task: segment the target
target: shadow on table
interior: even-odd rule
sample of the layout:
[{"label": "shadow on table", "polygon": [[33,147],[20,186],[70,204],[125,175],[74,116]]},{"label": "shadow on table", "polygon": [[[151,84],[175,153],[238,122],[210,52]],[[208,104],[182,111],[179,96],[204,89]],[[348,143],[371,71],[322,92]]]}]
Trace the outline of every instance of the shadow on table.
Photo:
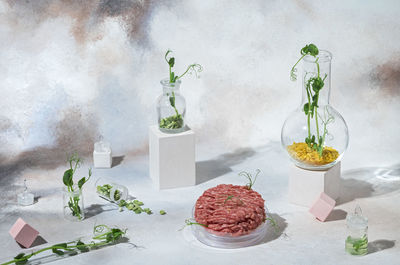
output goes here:
[{"label": "shadow on table", "polygon": [[93,204],[86,208],[85,209],[85,218],[90,218],[95,216],[103,212],[105,212],[117,210],[118,207],[115,204],[115,207],[112,207],[113,205],[108,206],[112,208],[108,209],[104,209],[104,207],[108,207],[105,205],[97,204]]},{"label": "shadow on table", "polygon": [[395,240],[391,240],[379,239],[381,240],[377,240],[368,243],[368,254],[370,254],[387,249],[391,248],[395,246]]},{"label": "shadow on table", "polygon": [[[48,243],[44,238],[39,235],[39,237],[38,235],[32,244],[29,248],[31,248],[44,244]],[[17,242],[17,243],[22,249],[26,249],[27,248],[23,246]]]},{"label": "shadow on table", "polygon": [[277,226],[273,226],[267,219],[267,222],[268,226],[266,234],[264,238],[259,244],[264,244],[274,240],[278,238],[283,235],[287,235],[284,232],[288,225],[288,224],[285,219],[278,215],[279,214],[270,213],[268,217],[272,217],[275,221]]},{"label": "shadow on table", "polygon": [[196,162],[196,185],[213,179],[223,175],[232,171],[231,167],[240,163],[241,163],[248,158],[256,154],[253,148],[240,148],[233,152],[220,155],[214,159]]},{"label": "shadow on table", "polygon": [[125,157],[124,155],[120,156],[113,156],[112,159],[112,166],[111,166],[112,168],[117,166],[121,164]]},{"label": "shadow on table", "polygon": [[339,209],[334,209],[329,215],[325,221],[326,222],[336,221],[340,220],[344,220],[346,218],[347,214],[347,212],[343,210]]},{"label": "shadow on table", "polygon": [[35,247],[43,244],[46,244],[47,242],[44,238],[39,235],[35,240],[31,246],[31,247]]},{"label": "shadow on table", "polygon": [[341,192],[339,200],[337,204],[338,205],[346,203],[358,198],[365,198],[385,194],[400,189],[400,164],[396,164],[388,168],[377,167],[371,167],[347,170],[342,173],[341,188]]}]

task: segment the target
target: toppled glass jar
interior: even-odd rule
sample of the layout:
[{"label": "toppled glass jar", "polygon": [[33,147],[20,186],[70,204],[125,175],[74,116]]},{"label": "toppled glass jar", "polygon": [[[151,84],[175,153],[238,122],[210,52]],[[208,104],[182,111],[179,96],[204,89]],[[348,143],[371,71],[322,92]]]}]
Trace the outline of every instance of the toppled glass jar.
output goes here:
[{"label": "toppled glass jar", "polygon": [[97,194],[101,197],[109,201],[117,203],[121,201],[122,200],[126,200],[128,196],[128,190],[125,186],[113,183],[109,184],[97,185],[96,190],[97,188]]},{"label": "toppled glass jar", "polygon": [[356,206],[354,213],[348,214],[346,219],[347,225],[347,233],[348,235],[345,242],[345,251],[352,255],[366,255],[368,251],[368,220],[362,213],[360,206]]}]

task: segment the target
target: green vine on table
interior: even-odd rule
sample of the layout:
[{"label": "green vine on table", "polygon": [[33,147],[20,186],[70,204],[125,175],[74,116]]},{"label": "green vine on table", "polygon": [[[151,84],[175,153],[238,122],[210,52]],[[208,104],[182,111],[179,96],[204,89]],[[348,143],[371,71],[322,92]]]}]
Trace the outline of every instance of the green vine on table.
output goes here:
[{"label": "green vine on table", "polygon": [[121,200],[118,205],[119,206],[119,210],[122,211],[124,207],[129,210],[135,212],[136,214],[140,214],[143,212],[147,213],[149,215],[153,213],[151,209],[149,208],[142,208],[141,206],[145,205],[144,204],[144,203],[140,201],[135,199],[136,200]]},{"label": "green vine on table", "polygon": [[[184,73],[180,75],[175,75],[173,68],[175,64],[175,57],[167,57],[173,51],[168,50],[165,55],[165,59],[168,64],[169,68],[169,80],[170,84],[175,84],[177,80],[182,78],[184,76],[189,73],[190,74],[195,73],[197,78],[199,73],[204,69],[201,65],[196,63],[189,65]],[[160,128],[171,129],[177,129],[182,128],[183,124],[183,117],[178,111],[175,105],[175,94],[173,90],[170,97],[169,96],[170,105],[174,108],[175,114],[171,116],[164,118],[160,120]]]},{"label": "green vine on table", "polygon": [[[305,139],[305,143],[309,146],[308,147],[318,152],[319,156],[322,156],[323,151],[324,147],[325,135],[325,130],[324,132],[324,136],[321,136],[319,131],[318,112],[318,105],[319,95],[324,86],[324,82],[327,77],[326,73],[322,79],[320,72],[319,57],[316,56],[319,54],[319,49],[313,44],[309,44],[302,48],[300,53],[302,55],[292,68],[290,72],[290,76],[292,81],[297,81],[297,76],[296,74],[297,70],[296,66],[305,56],[309,55],[315,58],[315,63],[317,67],[317,74],[312,76],[308,78],[308,72],[304,77],[304,82],[306,90],[308,102],[304,104],[303,109],[304,112],[307,117],[307,121],[308,135]],[[316,135],[311,133],[311,119],[315,118],[316,130]],[[324,127],[326,130],[326,123],[324,123]]]},{"label": "green vine on table", "polygon": [[43,252],[50,251],[55,254],[61,256],[68,254],[72,255],[80,252],[82,253],[90,251],[92,249],[107,245],[116,243],[126,234],[126,230],[122,230],[118,228],[111,228],[105,225],[98,225],[94,227],[94,235],[90,243],[85,243],[80,240],[77,240],[64,243],[59,243],[33,252],[29,254],[21,253],[15,256],[13,260],[0,264],[5,265],[11,264],[22,265],[28,263],[30,258]]},{"label": "green vine on table", "polygon": [[[68,158],[68,162],[70,166],[70,168],[64,172],[63,178],[63,182],[64,184],[67,188],[68,192],[72,193],[76,191],[74,184],[73,177],[76,171],[80,166],[82,162],[82,160],[77,154],[73,154]],[[63,206],[65,207],[69,207],[73,216],[75,216],[80,220],[82,220],[82,210],[79,205],[80,198],[78,194],[77,196],[71,196],[69,197],[68,206]],[[79,180],[77,185],[79,190],[80,191],[81,191],[83,186],[90,178],[92,174],[91,168],[90,170],[89,168],[88,177],[88,178],[84,177]]]}]

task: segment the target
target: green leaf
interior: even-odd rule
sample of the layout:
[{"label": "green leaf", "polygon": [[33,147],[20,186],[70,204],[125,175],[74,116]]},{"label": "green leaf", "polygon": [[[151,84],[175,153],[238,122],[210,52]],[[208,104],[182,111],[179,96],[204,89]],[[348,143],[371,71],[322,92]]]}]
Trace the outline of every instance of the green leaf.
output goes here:
[{"label": "green leaf", "polygon": [[169,99],[171,106],[175,108],[175,97],[169,97]]},{"label": "green leaf", "polygon": [[73,186],[73,170],[71,169],[69,169],[65,171],[63,177],[63,183],[67,186]]},{"label": "green leaf", "polygon": [[85,177],[81,178],[78,182],[78,185],[79,189],[82,189],[82,187],[86,182],[86,178]]},{"label": "green leaf", "polygon": [[19,254],[18,255],[13,258],[15,259],[20,259],[26,255],[23,253],[21,253]]},{"label": "green leaf", "polygon": [[175,76],[174,72],[171,72],[170,75],[170,83],[174,83],[175,81]]},{"label": "green leaf", "polygon": [[27,258],[26,260],[22,260],[18,261],[15,262],[16,265],[23,265],[27,263],[28,262]]},{"label": "green leaf", "polygon": [[324,81],[320,78],[322,77],[315,77],[317,78],[313,78],[312,88],[314,92],[318,93],[323,87],[324,85]]},{"label": "green leaf", "polygon": [[82,252],[88,252],[89,250],[90,249],[86,246],[85,245],[82,241],[79,240],[76,245],[77,249],[78,249]]},{"label": "green leaf", "polygon": [[171,68],[174,67],[175,59],[176,58],[172,57],[168,60],[168,63]]},{"label": "green leaf", "polygon": [[[18,265],[22,265],[27,263],[29,261],[26,259],[24,260],[16,261],[15,264]],[[22,253],[18,254],[18,255],[13,258],[15,259],[21,259],[25,257],[25,254],[23,253]]]},{"label": "green leaf", "polygon": [[115,241],[114,240],[114,238],[112,232],[111,232],[109,233],[108,233],[106,237],[106,241],[107,243]]},{"label": "green leaf", "polygon": [[121,200],[119,203],[119,207],[123,207],[127,205],[126,201],[125,200]]},{"label": "green leaf", "polygon": [[301,49],[301,54],[303,55],[308,54],[314,56],[314,57],[319,54],[319,51],[316,45],[312,44],[308,44],[310,45],[307,45]]},{"label": "green leaf", "polygon": [[309,103],[305,103],[303,109],[306,115],[309,113]]},{"label": "green leaf", "polygon": [[52,248],[53,246],[52,252],[58,255],[63,255],[66,253],[63,251],[59,249],[63,249],[67,248],[67,243],[61,243],[59,244],[53,245]]}]

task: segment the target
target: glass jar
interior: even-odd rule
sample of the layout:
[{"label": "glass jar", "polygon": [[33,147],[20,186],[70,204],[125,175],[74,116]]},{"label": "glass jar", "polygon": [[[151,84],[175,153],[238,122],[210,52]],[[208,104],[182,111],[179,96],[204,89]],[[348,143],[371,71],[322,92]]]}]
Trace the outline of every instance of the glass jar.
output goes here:
[{"label": "glass jar", "polygon": [[97,194],[101,197],[109,201],[117,203],[121,201],[122,200],[127,200],[128,196],[128,191],[127,187],[124,186],[119,184],[113,183],[108,184],[103,182],[105,181],[101,181],[100,184],[97,184],[96,189]]},{"label": "glass jar", "polygon": [[[301,105],[290,114],[283,125],[281,133],[281,142],[283,147],[287,152],[294,163],[301,168],[311,170],[324,170],[331,167],[340,161],[348,145],[349,138],[348,133],[348,128],[345,121],[338,111],[333,108],[329,102],[330,98],[331,80],[331,63],[332,55],[329,51],[320,50],[317,56],[306,55],[303,60],[302,89],[302,96]],[[318,87],[318,83],[322,80],[323,85]]]},{"label": "glass jar", "polygon": [[186,106],[186,102],[184,98],[180,93],[179,88],[180,88],[181,80],[178,79],[175,83],[170,83],[169,79],[165,79],[160,82],[163,88],[163,94],[158,98],[157,105],[158,120],[159,128],[162,132],[169,133],[178,133],[184,131],[185,121]]},{"label": "glass jar", "polygon": [[82,221],[84,218],[84,205],[83,201],[82,190],[77,187],[79,186],[75,185],[74,185],[71,190],[68,186],[64,186],[63,191],[63,206],[64,218],[71,221]]},{"label": "glass jar", "polygon": [[362,215],[361,207],[357,206],[354,212],[347,215],[346,219],[347,227],[347,237],[345,243],[345,249],[349,254],[356,255],[366,255],[368,251],[368,219]]}]

